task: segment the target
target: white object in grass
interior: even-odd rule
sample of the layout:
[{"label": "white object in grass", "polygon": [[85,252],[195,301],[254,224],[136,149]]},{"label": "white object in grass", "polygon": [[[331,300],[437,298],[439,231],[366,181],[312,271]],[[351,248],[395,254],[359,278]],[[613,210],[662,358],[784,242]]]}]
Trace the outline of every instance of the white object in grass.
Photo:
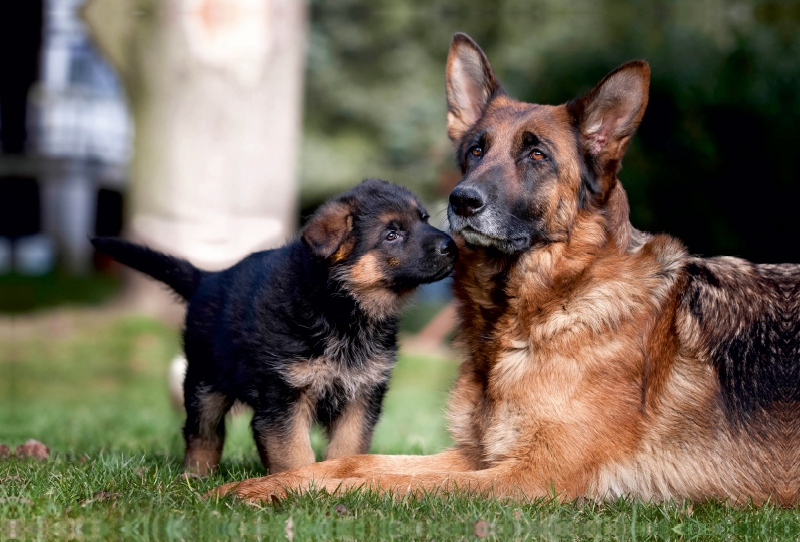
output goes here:
[{"label": "white object in grass", "polygon": [[168,372],[168,385],[170,401],[175,410],[184,410],[184,395],[183,386],[188,365],[186,357],[181,353],[171,361]]}]

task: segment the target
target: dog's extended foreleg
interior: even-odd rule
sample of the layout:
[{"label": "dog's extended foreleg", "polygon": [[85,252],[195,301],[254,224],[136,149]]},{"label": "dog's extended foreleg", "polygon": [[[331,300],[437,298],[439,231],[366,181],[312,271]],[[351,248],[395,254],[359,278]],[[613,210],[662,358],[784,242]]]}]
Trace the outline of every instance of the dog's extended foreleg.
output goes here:
[{"label": "dog's extended foreleg", "polygon": [[[323,489],[331,493],[335,493],[360,488],[398,496],[409,494],[416,495],[427,493],[462,491],[474,494],[511,497],[538,496],[545,496],[547,492],[544,486],[529,483],[521,470],[502,464],[493,468],[477,471],[427,470],[423,468],[414,469],[415,473],[386,473],[355,477],[336,478],[325,476],[323,472],[316,476],[301,476],[292,472],[225,485],[214,491],[222,495],[232,492],[244,501],[253,503],[284,497],[287,493],[295,491],[303,492],[312,489]],[[399,456],[374,456],[378,457],[392,457],[392,463],[398,463]]]},{"label": "dog's extended foreleg", "polygon": [[[284,495],[287,489],[303,490],[309,488],[312,480],[316,487],[325,487],[332,491],[338,487],[353,487],[366,484],[377,479],[389,480],[392,476],[398,482],[397,476],[416,476],[430,474],[434,477],[424,484],[429,485],[433,479],[444,480],[451,474],[472,472],[475,467],[475,461],[471,460],[458,449],[452,449],[438,454],[427,456],[406,455],[356,455],[317,463],[276,476],[250,479],[243,482],[228,484],[217,489],[211,493],[225,494],[233,490],[243,498],[250,500],[258,500],[261,493],[264,499],[274,495]],[[241,485],[242,494],[237,489]]]}]

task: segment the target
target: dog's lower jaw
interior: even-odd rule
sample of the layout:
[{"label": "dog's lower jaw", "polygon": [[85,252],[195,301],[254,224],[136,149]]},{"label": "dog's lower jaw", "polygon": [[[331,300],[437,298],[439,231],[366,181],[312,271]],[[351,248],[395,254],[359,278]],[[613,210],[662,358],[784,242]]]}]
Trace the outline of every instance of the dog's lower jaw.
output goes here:
[{"label": "dog's lower jaw", "polygon": [[467,226],[459,230],[451,230],[452,235],[459,235],[463,238],[467,245],[474,248],[476,247],[493,248],[506,255],[511,256],[518,255],[528,250],[550,244],[553,240],[545,235],[535,238],[529,234],[525,233],[506,238],[492,237]]},{"label": "dog's lower jaw", "polygon": [[497,238],[486,235],[468,227],[457,231],[451,231],[455,235],[461,235],[464,239],[468,246],[477,247],[494,248],[506,254],[512,254],[518,251],[513,242],[509,240]]}]

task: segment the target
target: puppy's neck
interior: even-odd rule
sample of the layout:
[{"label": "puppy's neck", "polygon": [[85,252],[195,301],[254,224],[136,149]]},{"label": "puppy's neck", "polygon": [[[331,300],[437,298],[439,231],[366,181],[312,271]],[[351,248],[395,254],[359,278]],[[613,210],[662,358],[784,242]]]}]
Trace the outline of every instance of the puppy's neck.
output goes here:
[{"label": "puppy's neck", "polygon": [[346,265],[338,265],[330,268],[329,275],[329,288],[333,297],[340,296],[345,296],[352,301],[355,310],[362,314],[368,320],[375,323],[384,322],[398,318],[402,306],[406,302],[413,290],[397,292],[378,282],[373,282],[359,279],[359,273],[353,273],[353,268]]}]

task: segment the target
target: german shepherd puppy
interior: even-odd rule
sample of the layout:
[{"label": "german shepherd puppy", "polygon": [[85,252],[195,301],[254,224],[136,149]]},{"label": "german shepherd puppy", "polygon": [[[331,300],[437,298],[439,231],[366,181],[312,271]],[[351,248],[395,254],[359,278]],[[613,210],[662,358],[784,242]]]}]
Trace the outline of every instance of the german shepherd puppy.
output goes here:
[{"label": "german shepherd puppy", "polygon": [[465,34],[453,36],[446,72],[449,136],[453,140],[464,177],[450,195],[449,220],[460,251],[453,288],[460,305],[460,339],[466,355],[450,400],[450,429],[456,447],[437,455],[425,457],[355,456],[280,475],[221,487],[251,501],[314,484],[331,490],[366,485],[397,492],[463,489],[516,497],[544,497],[554,490],[563,500],[581,496],[603,499],[626,495],[646,500],[715,498],[740,503],[773,501],[789,507],[800,502],[800,265],[757,265],[731,257],[703,259],[689,256],[680,242],[666,235],[649,235],[630,226],[628,199],[616,175],[628,143],[643,116],[648,99],[650,67],[643,61],[632,61],[611,72],[588,94],[558,106],[521,103],[506,96],[482,50]]},{"label": "german shepherd puppy", "polygon": [[315,462],[308,432],[316,419],[326,428],[330,440],[325,457],[331,459],[368,451],[397,352],[398,313],[402,303],[417,286],[444,278],[451,272],[458,251],[449,235],[427,224],[428,214],[412,192],[382,180],[368,180],[322,206],[303,229],[302,238],[279,249],[254,253],[227,270],[207,273],[182,260],[119,239],[99,238],[92,241],[98,250],[167,284],[188,302],[183,342],[188,363],[184,389],[187,417],[183,432],[186,444],[184,470],[205,476],[219,465],[225,437],[225,415],[236,399],[254,408],[252,428],[262,463],[273,474]]}]

